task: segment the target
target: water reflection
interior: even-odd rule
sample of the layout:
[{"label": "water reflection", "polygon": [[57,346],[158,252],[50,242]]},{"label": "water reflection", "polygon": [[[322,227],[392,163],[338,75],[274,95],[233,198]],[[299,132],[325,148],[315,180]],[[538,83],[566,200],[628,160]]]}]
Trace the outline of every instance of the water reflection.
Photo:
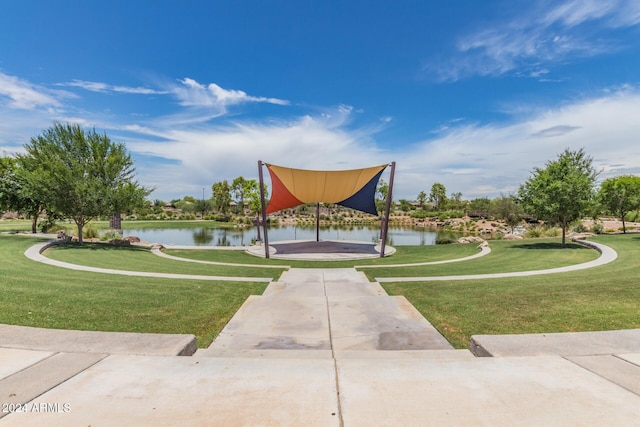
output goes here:
[{"label": "water reflection", "polygon": [[[257,240],[257,229],[253,227],[228,229],[220,228],[196,227],[198,228],[150,229],[133,229],[124,231],[125,236],[136,236],[144,241],[158,243],[178,245],[215,246],[246,246]],[[363,225],[346,225],[344,226],[324,226],[320,228],[320,240],[349,240],[375,243],[379,241],[380,231],[379,227],[370,227]],[[422,228],[400,227],[390,227],[388,232],[387,245],[434,245],[438,236],[437,231]],[[316,240],[316,229],[314,224],[313,225],[277,226],[269,228],[269,242],[289,240]]]}]

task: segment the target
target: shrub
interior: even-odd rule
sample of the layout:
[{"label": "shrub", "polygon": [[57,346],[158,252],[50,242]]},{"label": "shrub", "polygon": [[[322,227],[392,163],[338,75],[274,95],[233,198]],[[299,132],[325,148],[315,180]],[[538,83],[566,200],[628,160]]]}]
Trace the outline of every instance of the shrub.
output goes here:
[{"label": "shrub", "polygon": [[596,223],[592,224],[590,231],[593,233],[598,234],[602,234],[604,228],[602,224],[601,224]]},{"label": "shrub", "polygon": [[101,234],[100,239],[102,241],[121,240],[123,236],[122,235],[118,230],[107,230]]},{"label": "shrub", "polygon": [[440,234],[436,239],[435,244],[436,242],[436,245],[448,244],[452,244],[457,242],[457,240],[453,237],[449,235],[440,236]]},{"label": "shrub", "polygon": [[96,228],[92,225],[89,225],[84,228],[83,233],[83,238],[89,239],[98,238],[99,234]]},{"label": "shrub", "polygon": [[587,231],[587,229],[580,221],[573,226],[572,231],[578,233],[583,233]]},{"label": "shrub", "polygon": [[530,238],[538,238],[542,236],[543,234],[541,227],[537,226],[533,226],[535,227],[530,227],[525,233],[525,237]]}]

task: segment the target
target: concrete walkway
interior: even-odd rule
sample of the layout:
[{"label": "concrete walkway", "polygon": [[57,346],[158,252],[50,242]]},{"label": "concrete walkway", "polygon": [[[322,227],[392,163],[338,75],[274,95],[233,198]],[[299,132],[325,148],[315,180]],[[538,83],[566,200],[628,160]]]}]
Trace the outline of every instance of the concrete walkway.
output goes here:
[{"label": "concrete walkway", "polygon": [[[140,347],[127,350],[118,337],[111,343],[120,350],[109,350],[109,333],[101,337],[103,345],[97,348],[72,342],[61,343],[56,331],[33,340],[28,329],[0,327],[0,406],[0,426],[67,426],[72,425],[131,426],[258,426],[371,426],[420,425],[563,426],[640,425],[640,330],[592,333],[584,339],[569,338],[570,356],[560,337],[531,336],[534,345],[527,347],[528,336],[474,337],[478,349],[500,357],[475,357],[469,350],[454,350],[403,297],[389,297],[380,286],[353,269],[292,269],[267,287],[263,295],[250,297],[208,349],[198,349],[193,357],[175,356],[175,347],[166,354],[141,354]],[[151,335],[140,342],[144,348],[154,339]],[[546,342],[542,355],[537,350],[540,342]],[[130,346],[137,341],[126,336]],[[96,337],[77,341],[91,342]]]},{"label": "concrete walkway", "polygon": [[575,242],[596,249],[601,255],[595,260],[579,264],[549,269],[502,273],[463,275],[437,276],[421,277],[395,277],[375,278],[379,282],[398,282],[421,281],[443,281],[489,279],[511,277],[522,277],[538,275],[551,274],[569,272],[592,268],[604,265],[614,261],[617,257],[616,251],[605,245],[591,241],[581,240]]},{"label": "concrete walkway", "polygon": [[238,282],[238,281],[251,282],[270,282],[273,278],[265,278],[233,276],[219,276],[197,275],[179,274],[135,271],[102,268],[79,265],[55,260],[45,257],[42,253],[49,247],[58,243],[56,240],[52,242],[45,242],[36,244],[27,249],[24,254],[28,258],[35,261],[62,268],[80,271],[108,274],[143,277],[152,277],[183,280],[231,281]]}]

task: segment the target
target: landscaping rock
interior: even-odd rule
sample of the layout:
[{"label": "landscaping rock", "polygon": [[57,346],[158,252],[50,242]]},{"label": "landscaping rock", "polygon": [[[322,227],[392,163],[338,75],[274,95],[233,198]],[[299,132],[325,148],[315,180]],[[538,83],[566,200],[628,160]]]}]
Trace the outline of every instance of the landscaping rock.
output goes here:
[{"label": "landscaping rock", "polygon": [[485,240],[479,237],[475,236],[466,236],[458,239],[457,242],[460,243],[464,244],[471,243],[481,243],[485,242]]},{"label": "landscaping rock", "polygon": [[139,237],[135,236],[127,236],[122,239],[122,240],[127,241],[130,243],[138,243],[141,241]]},{"label": "landscaping rock", "polygon": [[523,236],[519,235],[509,234],[505,234],[503,238],[505,240],[522,240],[523,238]]}]

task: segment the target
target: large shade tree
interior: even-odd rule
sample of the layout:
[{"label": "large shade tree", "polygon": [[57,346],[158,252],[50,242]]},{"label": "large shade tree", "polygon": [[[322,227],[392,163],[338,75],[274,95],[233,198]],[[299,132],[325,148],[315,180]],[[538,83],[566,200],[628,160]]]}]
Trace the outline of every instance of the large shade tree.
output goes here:
[{"label": "large shade tree", "polygon": [[63,216],[72,219],[77,226],[79,243],[83,242],[83,229],[86,224],[95,218],[130,209],[143,203],[144,199],[152,190],[143,187],[135,181],[133,161],[123,144],[112,142],[106,134],[98,134],[95,130],[85,131],[79,125],[54,123],[52,127],[47,129],[40,135],[31,139],[25,146],[26,153],[17,157],[22,169],[24,178],[33,192],[35,199],[42,201],[47,211],[57,212]]},{"label": "large shade tree", "polygon": [[535,214],[537,218],[553,225],[559,225],[562,229],[562,247],[565,248],[566,231],[569,225],[582,217],[591,210],[595,199],[595,182],[598,175],[594,167],[592,158],[585,153],[583,149],[576,151],[565,149],[556,160],[547,162],[545,168],[535,168],[530,177],[519,189],[519,197],[527,212]]},{"label": "large shade tree", "polygon": [[630,212],[640,208],[640,177],[632,175],[622,175],[624,176],[613,177],[606,180],[601,184],[600,190],[598,195],[601,204],[612,213],[619,217],[623,224],[623,233],[626,233],[625,215]]}]

